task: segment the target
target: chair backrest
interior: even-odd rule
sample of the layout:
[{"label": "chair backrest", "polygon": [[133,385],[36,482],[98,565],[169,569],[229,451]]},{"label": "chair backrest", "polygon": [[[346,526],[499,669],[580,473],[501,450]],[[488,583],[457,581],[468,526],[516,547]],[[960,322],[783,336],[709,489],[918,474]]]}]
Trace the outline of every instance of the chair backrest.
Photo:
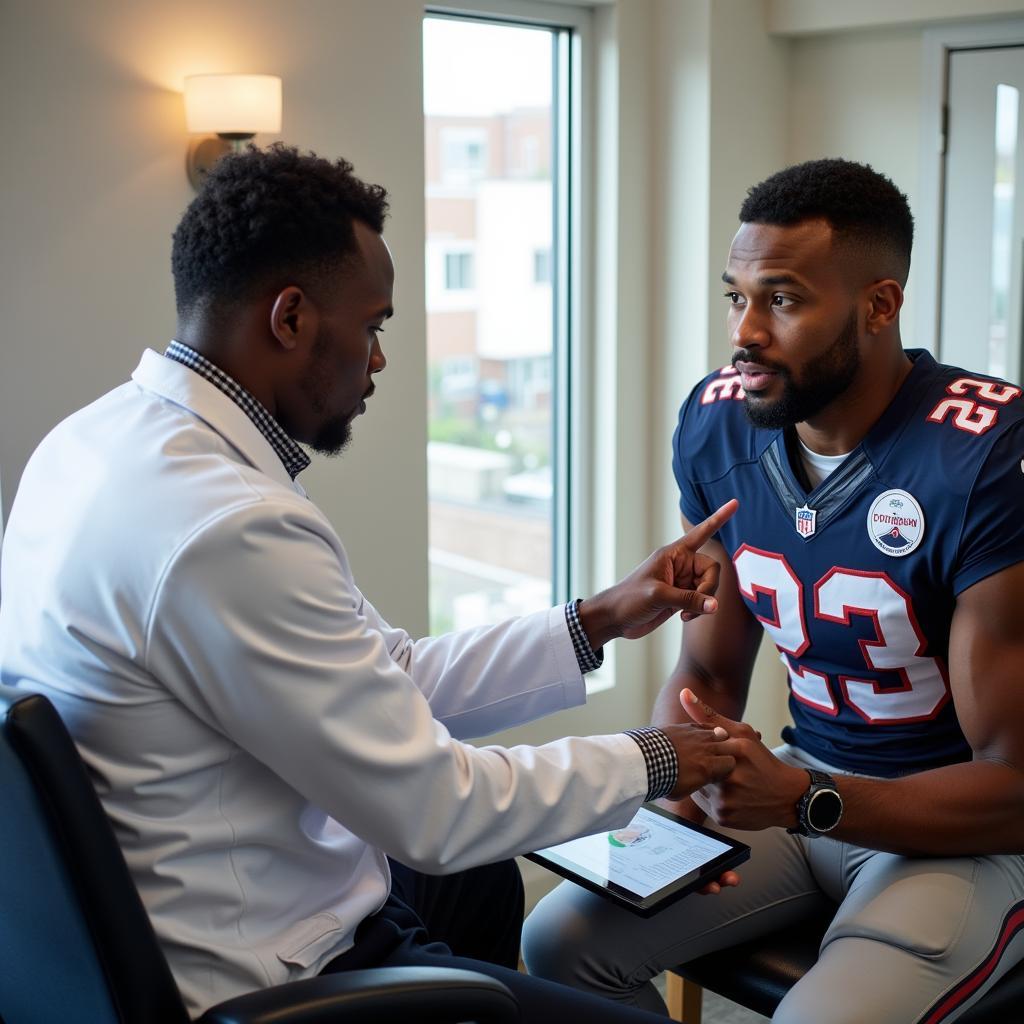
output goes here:
[{"label": "chair backrest", "polygon": [[0,686],[0,1018],[7,1024],[47,1021],[87,1021],[93,1024],[187,1024],[189,1018],[117,842],[82,761],[59,715],[47,698]]}]

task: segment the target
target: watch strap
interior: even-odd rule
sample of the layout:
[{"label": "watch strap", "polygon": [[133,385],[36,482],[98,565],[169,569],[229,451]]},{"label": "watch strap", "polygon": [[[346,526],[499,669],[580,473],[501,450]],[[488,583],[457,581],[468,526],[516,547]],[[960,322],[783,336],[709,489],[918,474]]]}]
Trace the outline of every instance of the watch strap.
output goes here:
[{"label": "watch strap", "polygon": [[[824,785],[836,788],[835,779],[829,774],[820,770],[809,768],[805,768],[811,779],[811,785]],[[808,793],[811,791],[809,787]]]}]

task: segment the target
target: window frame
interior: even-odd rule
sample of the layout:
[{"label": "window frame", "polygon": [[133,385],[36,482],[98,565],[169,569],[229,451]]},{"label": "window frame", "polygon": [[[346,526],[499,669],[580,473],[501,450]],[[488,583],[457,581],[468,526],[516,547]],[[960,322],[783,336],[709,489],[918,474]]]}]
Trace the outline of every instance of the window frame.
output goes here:
[{"label": "window frame", "polygon": [[919,159],[921,171],[915,206],[917,211],[912,278],[916,343],[940,357],[942,266],[945,190],[946,128],[949,82],[949,63],[952,52],[963,49],[1010,47],[1024,45],[1024,18],[1009,17],[1004,19],[942,25],[924,29],[922,34],[920,142]]},{"label": "window frame", "polygon": [[[592,407],[593,353],[590,310],[592,268],[589,241],[593,155],[592,104],[583,100],[592,94],[592,12],[588,7],[524,0],[449,0],[445,3],[424,5],[424,18],[447,18],[560,30],[555,61],[568,63],[568,75],[556,74],[555,113],[558,119],[552,173],[557,217],[550,260],[554,319],[553,388],[558,395],[552,445],[552,463],[556,502],[552,520],[552,590],[556,603],[591,593],[595,589],[591,565],[593,452],[574,439],[587,438]],[[600,689],[611,684],[605,672],[588,676],[588,690]]]}]

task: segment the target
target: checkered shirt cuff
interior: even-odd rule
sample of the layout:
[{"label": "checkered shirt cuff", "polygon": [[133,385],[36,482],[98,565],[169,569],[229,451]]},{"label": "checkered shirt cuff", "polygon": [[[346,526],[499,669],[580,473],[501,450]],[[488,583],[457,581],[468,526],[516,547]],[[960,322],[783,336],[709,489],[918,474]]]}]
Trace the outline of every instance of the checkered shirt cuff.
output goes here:
[{"label": "checkered shirt cuff", "polygon": [[646,799],[649,801],[668,796],[675,787],[678,776],[678,762],[675,750],[668,738],[660,729],[653,727],[645,727],[625,731],[639,746],[646,761],[648,776],[648,791]]},{"label": "checkered shirt cuff", "polygon": [[604,659],[603,650],[594,651],[579,619],[578,608],[581,598],[567,603],[565,607],[565,617],[579,667],[582,674],[594,671],[602,665]]}]

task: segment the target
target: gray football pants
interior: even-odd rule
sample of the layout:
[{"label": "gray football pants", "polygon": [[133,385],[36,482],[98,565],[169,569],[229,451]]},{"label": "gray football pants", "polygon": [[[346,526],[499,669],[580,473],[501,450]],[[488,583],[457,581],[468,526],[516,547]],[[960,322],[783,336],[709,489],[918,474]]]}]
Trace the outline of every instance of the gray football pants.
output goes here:
[{"label": "gray football pants", "polygon": [[[840,907],[823,939],[818,963],[786,996],[772,1020],[785,1024],[944,1024],[954,1021],[1024,955],[1024,856],[912,858],[868,850],[824,837],[807,839],[776,829],[732,833],[752,847],[751,859],[740,867],[741,885],[716,895],[691,895],[645,920],[567,881],[541,901],[525,923],[523,957],[530,972],[631,1005],[666,1013],[663,1001],[649,982],[662,971],[705,954],[788,927],[813,910],[836,903]],[[789,763],[828,768],[791,747],[775,751]]]}]

